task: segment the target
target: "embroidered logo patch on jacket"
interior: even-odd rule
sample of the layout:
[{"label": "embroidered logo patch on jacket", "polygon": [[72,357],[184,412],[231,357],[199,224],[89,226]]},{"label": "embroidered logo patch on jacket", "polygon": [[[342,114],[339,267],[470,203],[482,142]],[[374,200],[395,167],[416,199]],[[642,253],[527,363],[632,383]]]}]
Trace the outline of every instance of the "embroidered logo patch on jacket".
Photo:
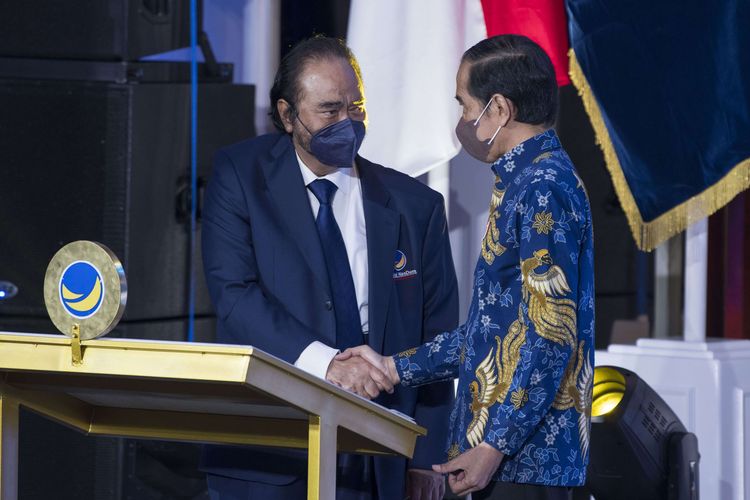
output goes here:
[{"label": "embroidered logo patch on jacket", "polygon": [[393,280],[399,280],[416,277],[417,272],[414,268],[410,270],[406,269],[408,261],[405,253],[400,250],[396,250],[395,254],[394,263],[394,267]]}]

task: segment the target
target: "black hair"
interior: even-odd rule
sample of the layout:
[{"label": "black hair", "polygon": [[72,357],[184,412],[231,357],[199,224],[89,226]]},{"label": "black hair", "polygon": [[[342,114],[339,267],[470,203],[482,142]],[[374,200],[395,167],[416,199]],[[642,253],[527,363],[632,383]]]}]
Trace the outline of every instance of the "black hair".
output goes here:
[{"label": "black hair", "polygon": [[462,62],[470,62],[468,89],[470,95],[487,104],[493,94],[500,94],[512,101],[516,108],[515,121],[529,124],[551,126],[555,122],[558,106],[558,90],[554,68],[549,57],[541,47],[525,36],[508,34],[495,36],[481,41],[463,53]]},{"label": "black hair", "polygon": [[341,39],[318,35],[311,38],[303,40],[293,47],[283,58],[280,63],[274,79],[273,85],[270,91],[270,100],[271,108],[269,113],[276,128],[281,131],[285,131],[283,122],[277,108],[277,101],[284,98],[290,105],[290,112],[295,112],[295,106],[300,94],[299,79],[307,64],[311,61],[335,58],[340,58],[349,62],[358,80],[361,81],[361,72],[357,61],[352,52]]}]

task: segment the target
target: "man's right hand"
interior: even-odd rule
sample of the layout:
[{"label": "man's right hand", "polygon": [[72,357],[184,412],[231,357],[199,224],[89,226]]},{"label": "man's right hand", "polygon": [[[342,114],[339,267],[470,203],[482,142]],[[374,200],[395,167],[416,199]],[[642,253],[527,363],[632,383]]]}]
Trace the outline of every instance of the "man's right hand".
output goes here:
[{"label": "man's right hand", "polygon": [[348,359],[342,360],[334,358],[329,365],[326,376],[326,380],[368,399],[373,399],[379,395],[381,391],[385,391],[389,393],[393,393],[393,385],[386,374],[378,368],[372,365],[361,357],[353,356]]},{"label": "man's right hand", "polygon": [[383,356],[379,354],[367,345],[363,345],[355,347],[349,348],[335,357],[336,360],[347,360],[355,357],[359,357],[365,360],[372,365],[376,367],[387,376],[390,383],[394,386],[400,382],[400,378],[398,374],[393,356]]}]

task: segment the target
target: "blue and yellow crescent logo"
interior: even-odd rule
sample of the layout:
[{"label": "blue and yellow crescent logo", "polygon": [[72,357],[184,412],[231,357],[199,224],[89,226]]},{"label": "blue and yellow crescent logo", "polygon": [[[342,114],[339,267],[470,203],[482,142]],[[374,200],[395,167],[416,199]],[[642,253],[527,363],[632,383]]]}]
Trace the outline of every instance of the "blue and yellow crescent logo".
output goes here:
[{"label": "blue and yellow crescent logo", "polygon": [[101,275],[97,269],[91,263],[83,261],[77,261],[68,266],[63,272],[60,281],[59,290],[61,303],[72,317],[83,319],[91,316],[98,311],[103,301],[104,291]]},{"label": "blue and yellow crescent logo", "polygon": [[395,271],[400,272],[406,267],[407,261],[406,255],[401,250],[396,250],[395,257],[394,267]]}]

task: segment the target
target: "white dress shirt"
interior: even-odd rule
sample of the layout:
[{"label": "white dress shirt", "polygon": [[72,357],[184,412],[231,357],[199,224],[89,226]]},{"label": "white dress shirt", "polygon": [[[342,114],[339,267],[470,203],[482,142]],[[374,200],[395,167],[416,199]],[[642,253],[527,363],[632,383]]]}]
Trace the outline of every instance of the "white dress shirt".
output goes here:
[{"label": "white dress shirt", "polygon": [[[334,183],[338,188],[333,198],[332,209],[343,238],[352,274],[363,333],[369,331],[368,320],[368,263],[366,229],[364,214],[361,184],[356,166],[352,168],[341,168],[326,176],[319,177],[311,171],[297,154],[297,158],[305,185],[319,179],[325,179]],[[316,340],[303,351],[295,362],[296,366],[321,378],[325,378],[330,363],[339,350]],[[311,190],[307,189],[309,200],[314,217],[317,217],[320,204]]]}]

